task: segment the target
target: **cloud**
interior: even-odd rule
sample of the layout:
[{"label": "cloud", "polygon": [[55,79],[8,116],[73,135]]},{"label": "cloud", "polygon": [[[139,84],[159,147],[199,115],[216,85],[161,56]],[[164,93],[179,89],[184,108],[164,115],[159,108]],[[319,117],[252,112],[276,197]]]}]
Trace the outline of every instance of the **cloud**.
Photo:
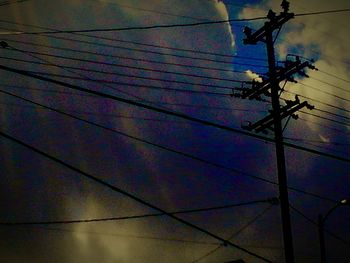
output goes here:
[{"label": "cloud", "polygon": [[248,77],[250,79],[260,82],[262,81],[262,78],[257,74],[250,70],[248,70],[247,69],[246,74]]}]

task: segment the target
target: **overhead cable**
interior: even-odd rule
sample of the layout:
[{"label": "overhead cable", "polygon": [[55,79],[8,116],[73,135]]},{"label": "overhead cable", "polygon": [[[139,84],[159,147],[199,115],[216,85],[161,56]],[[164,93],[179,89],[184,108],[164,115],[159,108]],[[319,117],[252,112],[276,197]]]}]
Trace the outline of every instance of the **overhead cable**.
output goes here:
[{"label": "overhead cable", "polygon": [[[129,216],[115,217],[99,218],[89,219],[67,220],[45,221],[37,221],[15,222],[1,222],[0,220],[0,225],[7,226],[32,225],[47,225],[68,224],[89,223],[96,222],[117,221],[133,219],[139,219],[153,217],[157,217],[167,215],[164,213],[148,213],[150,214],[145,214]],[[171,212],[168,213],[174,215],[182,214],[186,214],[202,212],[214,211],[227,209],[231,208],[257,204],[262,203],[274,203],[278,204],[278,198],[266,198],[268,199],[263,199],[245,202],[219,206],[208,207],[204,208],[190,209]]]},{"label": "overhead cable", "polygon": [[[41,76],[30,73],[24,70],[17,69],[1,65],[0,64],[0,69],[22,75],[32,78],[52,83],[72,89],[80,91],[99,96],[104,98],[109,99],[149,110],[168,115],[188,120],[189,121],[196,122],[204,125],[209,126],[228,131],[269,142],[274,142],[275,140],[271,138],[248,132],[236,129],[223,125],[215,123],[194,117],[181,113],[159,108],[153,106],[127,99],[116,96],[93,90],[92,90],[75,85]],[[337,156],[327,153],[326,153],[285,142],[284,141],[284,145],[289,147],[311,153],[330,158],[341,161],[350,163],[350,159],[342,156]]]},{"label": "overhead cable", "polygon": [[130,198],[141,204],[158,211],[177,221],[209,236],[222,242],[224,242],[231,246],[244,252],[252,256],[260,259],[266,262],[273,263],[268,259],[242,247],[230,241],[224,239],[212,233],[207,230],[178,217],[169,213],[162,209],[122,189],[111,184],[93,175],[78,168],[43,151],[20,140],[4,132],[0,131],[0,136],[1,136],[34,152],[60,165],[65,167],[98,184],[108,188],[112,190]]},{"label": "overhead cable", "polygon": [[[232,173],[254,179],[277,186],[278,183],[259,176],[258,176],[236,169],[196,156],[192,154],[187,153],[165,146],[158,144],[152,142],[120,131],[114,128],[110,128],[106,126],[96,123],[71,114],[58,109],[53,108],[34,101],[29,99],[24,98],[20,96],[4,90],[0,90],[1,93],[5,94],[41,107],[60,114],[80,121],[88,124],[120,135],[139,142],[173,153],[208,165],[225,170]],[[313,193],[293,187],[289,186],[289,189],[296,192],[314,197],[320,199],[336,203],[337,201],[331,198],[327,197],[314,193]]]}]

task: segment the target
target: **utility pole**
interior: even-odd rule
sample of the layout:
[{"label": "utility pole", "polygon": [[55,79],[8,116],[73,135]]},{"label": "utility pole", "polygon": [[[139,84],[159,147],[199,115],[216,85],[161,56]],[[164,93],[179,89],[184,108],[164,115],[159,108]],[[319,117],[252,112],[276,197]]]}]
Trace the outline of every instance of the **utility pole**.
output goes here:
[{"label": "utility pole", "polygon": [[288,188],[283,140],[282,118],[283,119],[288,117],[287,123],[291,117],[296,119],[299,117],[294,113],[304,107],[311,109],[314,107],[305,102],[301,103],[297,95],[294,101],[285,101],[286,105],[281,108],[280,99],[280,95],[283,91],[278,84],[283,80],[296,82],[291,75],[298,73],[307,77],[302,69],[306,67],[316,69],[307,62],[302,63],[298,57],[293,61],[285,61],[285,67],[277,67],[276,63],[274,47],[274,30],[281,30],[284,23],[295,17],[294,14],[289,12],[289,1],[283,0],[281,5],[284,10],[277,16],[271,9],[267,16],[269,20],[258,30],[252,33],[252,29],[246,27],[244,31],[246,35],[246,39],[244,39],[244,44],[256,45],[260,41],[265,43],[267,54],[269,71],[267,80],[263,78],[262,82],[253,81],[252,88],[234,88],[233,96],[245,99],[250,99],[263,100],[261,96],[266,96],[271,98],[272,108],[270,115],[255,123],[241,127],[251,131],[267,133],[267,129],[274,132],[276,153],[280,203],[284,246],[285,252],[285,263],[294,263],[293,243],[288,194]]}]

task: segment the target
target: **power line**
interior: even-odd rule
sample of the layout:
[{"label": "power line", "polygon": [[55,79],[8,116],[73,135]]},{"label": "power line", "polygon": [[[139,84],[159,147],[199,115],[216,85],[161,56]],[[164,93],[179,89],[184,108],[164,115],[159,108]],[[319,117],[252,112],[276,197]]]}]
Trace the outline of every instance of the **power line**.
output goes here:
[{"label": "power line", "polygon": [[[127,99],[97,91],[85,88],[75,85],[56,80],[41,76],[30,73],[24,70],[21,70],[1,65],[0,64],[0,69],[22,75],[32,78],[52,83],[66,87],[71,89],[80,91],[99,96],[105,98],[131,105],[145,109],[172,116],[188,120],[189,121],[196,122],[204,125],[209,126],[247,136],[269,142],[274,142],[274,139],[267,137],[244,131],[236,129],[223,125],[215,123],[194,117],[181,113],[176,112],[165,109],[158,108],[153,106]],[[289,147],[311,153],[345,162],[350,162],[350,159],[341,156],[337,156],[327,153],[322,152],[285,142],[284,145]]]},{"label": "power line", "polygon": [[329,86],[331,86],[345,92],[350,93],[350,91],[347,89],[343,88],[339,86],[328,82],[314,77],[312,77],[310,78],[318,81]]},{"label": "power line", "polygon": [[312,86],[301,82],[299,82],[297,83],[301,85],[320,92],[331,96],[338,99],[348,102],[350,102],[350,99],[345,98],[341,96],[339,96],[329,92],[323,90]]},{"label": "power line", "polygon": [[224,239],[202,228],[176,216],[171,214],[160,208],[132,194],[122,189],[110,184],[95,176],[86,172],[55,157],[45,152],[11,136],[1,131],[0,132],[0,136],[1,136],[34,152],[54,162],[63,166],[100,185],[108,188],[132,199],[139,203],[158,211],[177,221],[209,236],[222,242],[224,242],[231,246],[244,252],[250,255],[260,259],[266,262],[273,262],[266,258],[248,250],[230,241]]},{"label": "power line", "polygon": [[[232,108],[228,107],[212,106],[198,104],[174,103],[162,101],[146,101],[147,102],[154,104],[161,105],[166,105],[180,107],[185,107],[198,108],[210,110],[236,111],[247,112],[257,112],[262,113],[267,111],[265,110],[255,110],[243,108]],[[38,88],[31,88],[23,86],[19,86],[9,85],[0,84],[1,87],[14,89],[27,90],[41,91],[47,93],[52,93],[63,94],[82,97],[87,97],[100,98],[98,97],[93,95],[81,93],[63,91],[46,89]],[[146,100],[140,100],[141,101],[139,102],[144,101]]]},{"label": "power line", "polygon": [[[290,204],[291,209],[294,211],[309,222],[315,226],[318,227],[318,223],[313,220],[307,216],[302,212],[298,209],[292,205]],[[350,245],[350,242],[338,236],[326,229],[325,228],[325,232],[326,232],[333,237],[338,240],[342,242],[347,245]]]},{"label": "power line", "polygon": [[[165,28],[189,27],[220,24],[226,23],[239,22],[243,22],[261,20],[265,20],[267,17],[256,17],[252,18],[232,19],[225,20],[211,21],[192,23],[168,24],[160,25],[140,26],[128,27],[110,28],[98,29],[100,28],[94,29],[68,30],[52,30],[48,31],[28,32],[24,32],[18,31],[19,32],[14,32],[2,33],[5,35],[32,35],[51,34],[74,33],[80,33],[103,32],[116,32],[136,30],[164,29]],[[343,9],[341,10],[333,10],[316,12],[310,13],[294,14],[295,17],[302,16],[316,15],[320,14],[335,13],[346,12],[350,11],[350,9]]]},{"label": "power line", "polygon": [[[7,226],[32,225],[41,225],[64,224],[68,224],[89,223],[96,222],[117,221],[133,219],[138,219],[152,217],[156,217],[165,215],[165,213],[151,213],[149,214],[136,215],[130,216],[114,217],[102,218],[86,219],[72,220],[48,221],[14,222],[0,222],[0,225]],[[178,211],[170,212],[168,213],[174,215],[181,214],[185,214],[203,212],[220,210],[249,205],[253,205],[261,203],[271,203],[278,202],[278,198],[270,198],[266,199],[263,199],[246,202],[226,205],[195,209],[182,210]]]},{"label": "power line", "polygon": [[[232,87],[226,86],[217,85],[201,83],[198,83],[186,81],[173,80],[161,78],[141,76],[139,75],[114,72],[103,70],[89,69],[80,67],[70,66],[55,64],[39,62],[22,59],[8,57],[0,56],[0,59],[5,59],[20,62],[39,65],[57,67],[63,69],[70,69],[82,71],[92,73],[96,73],[115,76],[128,77],[139,79],[144,79],[154,81],[168,82],[171,83],[184,84],[204,87],[208,87],[221,89],[232,90]],[[129,85],[125,83],[116,83],[116,81],[100,80],[95,79],[91,78],[88,79],[62,75],[44,72],[31,71],[29,72],[42,75],[57,76],[63,78],[67,78],[83,80],[90,81],[98,81],[102,83],[110,83],[124,85]]]},{"label": "power line", "polygon": [[313,113],[307,112],[300,110],[302,111],[298,111],[301,113],[315,117],[321,119],[329,121],[335,123],[342,125],[344,125],[350,127],[350,123],[343,122],[332,119],[318,115]]},{"label": "power line", "polygon": [[[63,75],[44,72],[28,71],[26,71],[32,74],[43,75],[52,77],[56,77],[68,79],[73,80],[82,80],[90,82],[103,83],[113,84],[126,86],[138,88],[143,88],[159,90],[164,90],[168,91],[179,92],[195,94],[206,95],[225,96],[229,96],[232,94],[228,93],[224,93],[208,91],[197,90],[187,89],[172,88],[170,87],[159,86],[143,84],[129,83],[128,82],[116,81],[101,79],[87,79],[79,77],[75,77]],[[162,80],[165,81],[173,83],[177,83],[172,81]],[[189,84],[191,83],[186,83]]]},{"label": "power line", "polygon": [[[164,56],[168,56],[172,57],[203,61],[232,65],[248,66],[255,67],[266,68],[266,65],[253,64],[247,63],[243,63],[232,61],[221,60],[204,57],[193,56],[162,52],[136,48],[127,47],[121,46],[111,45],[104,43],[97,43],[92,41],[88,41],[72,39],[64,37],[58,37],[48,36],[52,38],[67,40],[75,42],[97,46],[109,47],[109,48],[140,52],[141,53],[154,54]],[[46,45],[32,42],[15,40],[3,38],[5,41],[11,42],[29,45],[38,46],[60,50],[96,55],[112,57],[120,59],[139,61],[162,64],[176,65],[181,63],[161,62],[147,59],[135,58],[119,55],[109,54],[105,54],[97,52],[87,51],[81,51],[70,48],[57,47],[50,45]],[[203,69],[207,69],[224,71],[229,69],[216,68],[210,67],[209,67]],[[193,66],[187,65],[194,68],[199,67],[201,66]],[[237,71],[229,70],[232,72],[236,72]],[[243,73],[240,71],[236,73]],[[28,51],[22,51],[25,52],[30,52]],[[92,38],[97,38],[96,36]]]},{"label": "power line", "polygon": [[[165,119],[159,119],[142,117],[129,115],[124,115],[108,113],[95,112],[81,111],[67,110],[64,112],[75,113],[82,115],[101,116],[117,118],[136,119],[140,120],[153,121],[165,122],[176,123],[183,123],[190,124],[189,122],[181,121],[177,121]],[[227,110],[241,112],[265,112],[267,111],[262,111],[246,109],[242,108],[225,108],[205,106],[206,107],[200,107],[203,105],[194,105],[188,104],[180,105],[182,104],[177,105],[177,104],[170,103],[169,105],[176,106],[190,107],[199,108],[203,108],[211,110],[217,110],[217,108],[221,109],[222,110]],[[0,102],[1,105],[16,107],[21,108],[34,108],[38,110],[42,109],[41,107],[35,106],[26,106],[23,104],[19,104],[3,102]],[[37,89],[32,89],[35,90],[39,90]]]},{"label": "power line", "polygon": [[[237,55],[225,54],[221,53],[190,49],[174,47],[154,44],[134,41],[122,39],[110,38],[102,36],[96,36],[84,34],[75,33],[74,35],[103,40],[107,40],[113,42],[125,43],[130,44],[167,50],[186,52],[197,54],[209,55],[214,56],[230,58],[235,58],[249,60],[261,61],[266,62],[267,60],[262,58],[250,57]],[[97,42],[79,40],[65,37],[60,37],[48,35],[46,37],[58,39],[75,42],[79,42],[87,44],[95,45],[99,46],[99,45],[107,47],[115,48],[119,48],[119,46],[110,45],[103,43],[95,43]],[[56,30],[56,29],[28,24],[9,21],[0,19],[0,22],[31,27],[40,29],[49,30]],[[186,57],[189,58],[197,58],[195,57]],[[11,29],[5,29],[8,30],[13,30]],[[167,54],[166,52],[162,54]],[[15,40],[10,40],[13,41]]]},{"label": "power line", "polygon": [[[340,121],[322,116],[312,113],[299,110],[299,112],[304,114],[319,118],[332,122],[343,125],[349,126],[350,124],[350,123]],[[328,114],[336,117],[350,120],[350,118],[346,116],[335,113],[325,110],[320,109],[315,107],[313,110]],[[304,96],[285,90],[285,92],[299,96],[305,98],[309,98],[305,96]],[[321,101],[317,101],[320,103],[326,105],[332,106],[332,105],[320,102]],[[288,101],[284,98],[281,99],[283,99],[286,101]],[[314,100],[310,98],[310,100],[314,101]],[[335,105],[334,108],[337,108]],[[343,110],[347,111],[346,109]]]},{"label": "power line", "polygon": [[232,19],[225,20],[210,21],[191,23],[168,24],[160,25],[141,26],[113,28],[95,29],[70,30],[51,30],[47,31],[27,32],[23,32],[19,31],[17,32],[13,32],[3,33],[3,35],[32,35],[51,34],[74,33],[81,33],[104,32],[117,32],[126,31],[139,30],[162,29],[169,28],[188,27],[192,27],[208,25],[212,25],[228,23],[237,22],[242,22],[260,20],[265,20],[267,17],[256,17],[252,18]]},{"label": "power line", "polygon": [[329,148],[315,143],[309,142],[304,142],[304,144],[308,145],[324,150],[330,151],[330,150],[334,153],[342,155],[348,155],[349,153],[350,152],[338,151],[340,150],[329,149]]},{"label": "power line", "polygon": [[346,132],[344,132],[344,131],[325,124],[317,122],[310,120],[305,119],[301,117],[299,117],[299,120],[301,120],[307,123],[311,123],[316,125],[319,126],[326,128],[340,134],[349,135],[350,135],[350,133]]},{"label": "power line", "polygon": [[[51,231],[66,232],[83,234],[92,235],[99,235],[117,237],[127,238],[140,239],[145,239],[164,242],[164,241],[168,242],[191,243],[201,245],[218,245],[221,243],[216,242],[212,242],[196,240],[183,239],[173,238],[158,237],[152,236],[137,235],[127,234],[129,235],[123,234],[107,233],[92,231],[73,230],[65,228],[49,227],[45,227],[33,226],[37,229],[47,230]],[[240,246],[251,248],[268,249],[274,250],[277,249],[279,250],[284,249],[278,246],[263,246],[249,244],[245,244]]]},{"label": "power line", "polygon": [[338,142],[329,141],[315,140],[305,139],[290,137],[284,137],[284,139],[293,141],[297,141],[309,143],[313,143],[326,144],[340,146],[349,146],[350,144],[350,143]]},{"label": "power line", "polygon": [[329,115],[330,115],[344,119],[350,120],[350,117],[349,117],[342,115],[331,112],[324,110],[316,108],[313,110],[328,114]]},{"label": "power line", "polygon": [[[139,142],[170,152],[205,164],[228,171],[232,173],[238,174],[247,177],[265,182],[274,185],[279,185],[276,182],[254,175],[220,164],[201,158],[197,156],[176,150],[172,148],[157,144],[128,134],[102,125],[76,116],[68,113],[36,102],[19,96],[7,91],[0,90],[1,93],[5,94],[30,103],[49,110],[56,112],[60,114],[80,121],[88,124],[120,135]],[[329,201],[334,203],[337,202],[336,200],[303,190],[299,189],[289,186],[289,189],[299,193],[315,197],[320,199]]]},{"label": "power line", "polygon": [[85,59],[60,55],[56,55],[47,53],[31,51],[26,50],[25,53],[45,56],[75,61],[92,63],[93,64],[104,65],[116,67],[121,68],[126,68],[130,69],[141,70],[160,73],[177,75],[197,78],[214,80],[221,81],[226,81],[240,83],[245,83],[248,81],[234,80],[236,79],[223,78],[207,76],[195,74],[186,73],[175,71],[161,70],[144,67],[131,66],[123,64],[106,62],[92,60],[90,59]]},{"label": "power line", "polygon": [[330,76],[339,80],[341,80],[345,82],[350,83],[350,80],[343,78],[342,78],[338,76],[325,71],[319,69],[318,71],[326,75]]},{"label": "power line", "polygon": [[[57,47],[58,46],[47,45],[31,42],[14,40],[10,39],[3,39],[7,42],[20,43],[20,44],[31,45],[37,47],[43,47],[77,53],[87,54],[105,57],[136,61],[139,62],[145,62],[154,64],[165,65],[180,67],[200,69],[235,73],[246,74],[246,72],[244,71],[229,69],[213,67],[205,66],[191,65],[187,64],[170,62],[160,61],[148,59],[117,55],[113,54],[106,54],[98,52],[92,51],[87,51],[69,48]],[[252,64],[235,62],[235,61],[230,62],[226,61],[214,60],[206,58],[193,57],[174,54],[168,53],[159,52],[137,49],[136,50],[132,48],[126,47],[119,47],[122,49],[137,51],[144,53],[150,53],[154,54],[184,58],[215,62],[220,63],[224,63],[243,66],[264,67],[264,66]],[[20,52],[20,49],[12,47],[12,48]],[[113,48],[120,48],[117,46],[113,46]],[[92,41],[87,43],[93,43]],[[26,52],[25,50],[21,52]],[[257,74],[262,74],[258,72]]]},{"label": "power line", "polygon": [[[260,218],[268,212],[273,206],[273,204],[271,204],[253,218],[232,234],[228,239],[229,240],[230,240],[237,236],[247,228],[251,226],[254,223]],[[211,250],[204,255],[197,259],[191,262],[192,263],[194,263],[199,262],[213,254],[225,245],[223,244],[219,244],[217,247]]]},{"label": "power line", "polygon": [[306,99],[311,100],[318,103],[326,106],[329,107],[342,111],[349,113],[350,113],[350,110],[346,109],[342,107],[339,107],[329,103],[326,103],[322,101],[305,96],[294,92],[292,92],[288,90],[284,90],[284,91],[293,95],[297,95],[298,96]]},{"label": "power line", "polygon": [[[81,115],[102,116],[115,118],[119,118],[132,119],[148,121],[165,122],[173,123],[190,124],[183,121],[178,121],[163,119],[159,119],[142,117],[126,115],[114,114],[92,112],[80,111],[68,110],[64,113],[76,113]],[[283,138],[291,141],[295,141],[309,143],[313,143],[326,144],[338,146],[346,146],[350,145],[349,143],[339,142],[326,141],[316,140],[304,139],[292,137],[285,137]],[[15,107],[24,108],[34,108],[39,110],[44,108],[37,106],[26,106],[23,104],[16,104],[12,103],[0,102],[1,105],[11,106]],[[236,111],[251,112],[266,112],[264,111],[255,111],[250,109],[230,108],[223,108],[226,110]],[[196,105],[181,105],[183,106],[192,107],[196,107]],[[37,89],[33,88],[32,90],[48,91],[43,89]],[[204,107],[211,109],[217,109],[210,107]],[[13,88],[18,88],[14,86],[10,86]],[[32,88],[27,88],[30,90]],[[0,94],[2,91],[0,89]],[[57,92],[56,90],[52,92]],[[200,107],[202,105],[197,105]],[[314,146],[314,144],[309,144]],[[221,109],[220,107],[217,108]],[[172,105],[174,104],[169,104]]]},{"label": "power line", "polygon": [[329,14],[333,13],[337,13],[350,12],[350,9],[340,9],[336,10],[328,10],[324,11],[312,12],[305,13],[295,14],[295,17],[305,16],[316,15]]}]

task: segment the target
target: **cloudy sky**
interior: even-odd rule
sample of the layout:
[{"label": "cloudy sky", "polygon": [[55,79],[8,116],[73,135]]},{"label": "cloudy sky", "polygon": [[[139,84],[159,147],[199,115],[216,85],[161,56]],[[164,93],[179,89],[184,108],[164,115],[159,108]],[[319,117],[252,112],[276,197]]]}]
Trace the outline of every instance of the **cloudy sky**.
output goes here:
[{"label": "cloudy sky", "polygon": [[[280,1],[150,0],[61,0],[57,1],[29,0],[0,2],[0,39],[9,45],[1,50],[0,65],[28,71],[41,76],[170,111],[179,113],[240,130],[242,124],[253,123],[269,114],[270,102],[245,100],[230,96],[233,88],[250,87],[243,83],[268,73],[264,43],[253,46],[243,45],[243,27],[248,26],[255,30],[263,26],[264,20],[244,21],[183,27],[140,29],[134,28],[158,25],[186,24],[233,19],[264,17],[271,8],[280,13]],[[178,214],[181,218],[273,262],[284,262],[280,208],[265,201],[278,195],[274,144],[267,141],[201,124],[10,72],[1,71],[0,100],[0,131],[36,148],[168,212],[241,204],[245,205],[215,210]],[[318,71],[307,70],[308,78],[296,76],[297,83],[286,83],[280,102],[298,97],[316,107],[313,111],[303,108],[298,120],[290,120],[284,131],[285,141],[334,156],[330,158],[286,146],[286,162],[291,205],[315,222],[319,213],[325,214],[337,201],[350,196],[349,163],[336,157],[349,158],[350,97],[348,12],[323,15],[297,16],[284,26],[275,42],[277,60],[282,61],[300,56],[303,61],[314,59]],[[4,262],[146,262],[225,262],[241,258],[249,262],[264,262],[255,257],[230,246],[222,246],[222,242],[164,215],[143,218],[72,224],[0,225],[0,249]],[[0,143],[0,223],[84,220],[134,216],[154,213],[158,211],[89,179],[2,136]],[[346,226],[350,219],[349,207],[338,207],[327,220],[327,229],[337,237],[325,235],[329,262],[347,262],[349,256],[350,228]],[[296,262],[319,262],[318,228],[292,209],[291,214]],[[300,0],[291,2],[290,11],[296,14],[350,8],[348,1]],[[40,105],[59,110],[55,112]]]}]

